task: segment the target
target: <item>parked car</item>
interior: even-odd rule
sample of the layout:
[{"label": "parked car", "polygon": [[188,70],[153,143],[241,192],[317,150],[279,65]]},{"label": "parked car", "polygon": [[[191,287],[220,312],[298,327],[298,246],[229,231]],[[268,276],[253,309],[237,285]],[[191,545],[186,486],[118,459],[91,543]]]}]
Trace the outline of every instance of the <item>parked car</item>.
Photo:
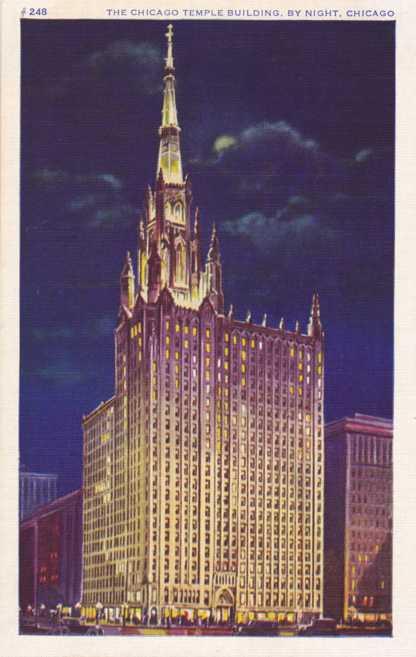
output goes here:
[{"label": "parked car", "polygon": [[311,624],[300,628],[299,632],[299,636],[338,636],[337,625],[337,621],[332,618],[320,618],[314,620]]},{"label": "parked car", "polygon": [[264,620],[251,621],[246,625],[240,625],[236,626],[235,630],[238,635],[245,636],[278,636],[279,627],[277,622]]}]

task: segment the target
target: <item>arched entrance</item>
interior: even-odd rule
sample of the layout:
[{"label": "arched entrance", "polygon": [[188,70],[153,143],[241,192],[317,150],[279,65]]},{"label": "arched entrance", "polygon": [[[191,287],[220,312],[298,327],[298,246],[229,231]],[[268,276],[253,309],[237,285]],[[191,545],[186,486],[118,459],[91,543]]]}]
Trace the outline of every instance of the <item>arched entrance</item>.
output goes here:
[{"label": "arched entrance", "polygon": [[226,623],[233,622],[234,618],[234,597],[229,589],[221,589],[216,592],[215,598],[214,613],[214,621],[218,623]]}]

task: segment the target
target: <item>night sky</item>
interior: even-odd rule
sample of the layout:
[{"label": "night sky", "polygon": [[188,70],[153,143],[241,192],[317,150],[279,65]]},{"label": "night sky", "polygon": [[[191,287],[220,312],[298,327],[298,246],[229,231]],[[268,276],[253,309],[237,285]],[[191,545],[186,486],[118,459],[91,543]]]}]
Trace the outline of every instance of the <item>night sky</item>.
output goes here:
[{"label": "night sky", "polygon": [[[221,240],[226,308],[232,302],[237,318],[244,318],[248,308],[257,324],[267,311],[269,324],[276,326],[282,315],[290,330],[298,319],[305,332],[313,290],[319,290],[326,341],[326,421],[356,412],[392,417],[394,203],[394,22],[256,22],[186,21],[174,23],[174,52],[177,77],[177,96],[184,168],[191,176],[195,204],[200,207],[205,250],[214,220]],[[35,21],[22,21],[21,397],[20,402],[21,460],[30,470],[59,473],[61,494],[80,485],[82,445],[81,417],[113,394],[113,332],[118,312],[119,277],[126,249],[136,254],[136,229],[146,186],[154,183],[157,154],[166,23],[157,21]]]}]

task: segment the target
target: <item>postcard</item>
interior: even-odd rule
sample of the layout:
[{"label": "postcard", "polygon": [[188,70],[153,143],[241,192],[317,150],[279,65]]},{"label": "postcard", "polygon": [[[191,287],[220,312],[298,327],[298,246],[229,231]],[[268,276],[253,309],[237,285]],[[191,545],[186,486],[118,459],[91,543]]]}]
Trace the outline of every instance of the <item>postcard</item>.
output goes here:
[{"label": "postcard", "polygon": [[320,3],[162,3],[158,5],[44,2],[41,6],[3,4],[2,161],[3,404],[5,563],[3,578],[5,655],[33,655],[196,654],[306,653],[410,654],[414,603],[410,602],[412,442],[415,397],[409,391],[414,365],[412,266],[415,231],[410,219],[414,190],[405,167],[411,155],[411,75],[415,67],[415,45],[409,40],[414,12],[405,4],[357,2],[330,8]]}]

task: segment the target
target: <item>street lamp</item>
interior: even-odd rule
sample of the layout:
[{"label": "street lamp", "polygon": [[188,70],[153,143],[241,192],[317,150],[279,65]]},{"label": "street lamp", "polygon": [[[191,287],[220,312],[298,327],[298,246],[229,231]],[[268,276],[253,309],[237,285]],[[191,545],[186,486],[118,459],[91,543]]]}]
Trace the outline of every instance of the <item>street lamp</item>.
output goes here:
[{"label": "street lamp", "polygon": [[122,608],[122,625],[125,626],[127,622],[127,619],[129,606],[127,603],[123,603]]},{"label": "street lamp", "polygon": [[96,604],[96,620],[98,625],[100,620],[102,609],[103,609],[103,605],[99,600]]}]

